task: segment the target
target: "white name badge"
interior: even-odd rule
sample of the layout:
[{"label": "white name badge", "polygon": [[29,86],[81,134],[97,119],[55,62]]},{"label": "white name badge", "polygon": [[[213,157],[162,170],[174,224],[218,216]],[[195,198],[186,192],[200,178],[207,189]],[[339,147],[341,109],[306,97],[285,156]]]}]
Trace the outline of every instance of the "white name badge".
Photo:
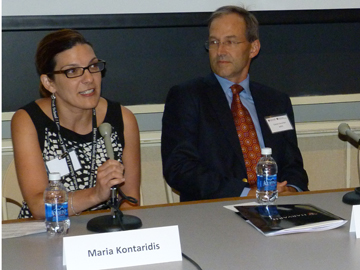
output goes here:
[{"label": "white name badge", "polygon": [[265,117],[265,119],[269,126],[272,133],[275,133],[289,130],[293,130],[293,127],[287,115],[285,114],[286,115],[282,115],[270,117]]},{"label": "white name badge", "polygon": [[[62,158],[62,159],[55,158],[55,159],[46,162],[46,164],[47,168],[50,173],[56,172],[60,173],[61,177],[64,176],[68,175],[70,173],[67,163],[66,158]],[[81,165],[76,155],[76,154],[75,150],[73,150],[69,153],[74,169],[74,171],[76,171],[81,168]]]},{"label": "white name badge", "polygon": [[356,238],[360,238],[360,205],[353,205],[351,217],[350,228],[349,232],[355,232],[356,234]]},{"label": "white name badge", "polygon": [[116,268],[152,264],[178,261],[182,261],[182,256],[178,226],[168,226],[155,228],[124,231],[68,237],[63,237],[63,263],[67,270],[75,270],[82,269],[95,270]]}]

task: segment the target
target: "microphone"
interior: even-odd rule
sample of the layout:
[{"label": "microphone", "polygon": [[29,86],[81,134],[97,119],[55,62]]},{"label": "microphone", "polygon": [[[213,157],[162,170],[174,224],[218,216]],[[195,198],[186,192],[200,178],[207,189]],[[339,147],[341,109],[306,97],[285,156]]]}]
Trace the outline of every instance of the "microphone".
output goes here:
[{"label": "microphone", "polygon": [[111,142],[111,138],[110,137],[112,129],[111,125],[108,123],[102,123],[99,127],[99,131],[104,140],[106,151],[109,158],[110,159],[114,159],[114,154]]},{"label": "microphone", "polygon": [[[110,204],[112,215],[102,216],[94,218],[89,221],[87,225],[87,229],[91,231],[98,232],[110,232],[124,230],[135,229],[140,228],[142,224],[141,220],[137,217],[129,215],[124,215],[119,208],[123,200],[127,200],[132,203],[137,203],[137,200],[134,198],[126,196],[120,189],[119,185],[116,185],[110,188],[111,194]],[[114,159],[114,154],[111,142],[110,136],[112,131],[112,126],[108,123],[102,123],[99,127],[99,131],[104,140],[105,146],[109,159]],[[121,196],[123,198],[119,201],[117,196],[118,192]]]},{"label": "microphone", "polygon": [[[111,140],[110,135],[111,137],[112,128],[110,124],[108,123],[102,123],[99,127],[99,131],[104,140],[106,151],[109,158],[110,159],[114,160],[114,152],[112,147]],[[116,204],[117,200],[117,193],[116,191],[117,187],[115,186],[114,185],[111,189],[111,204],[114,205]]]},{"label": "microphone", "polygon": [[[347,138],[349,138],[357,143],[357,145],[360,145],[360,136],[356,134],[350,129],[349,125],[345,123],[341,123],[338,128],[338,130],[339,134]],[[347,204],[354,205],[360,204],[360,187],[356,187],[354,191],[350,192],[347,193],[343,196],[342,201]]]},{"label": "microphone", "polygon": [[360,136],[355,133],[350,129],[349,125],[345,123],[341,123],[338,128],[338,133],[349,138],[354,141],[359,145],[360,145]]}]

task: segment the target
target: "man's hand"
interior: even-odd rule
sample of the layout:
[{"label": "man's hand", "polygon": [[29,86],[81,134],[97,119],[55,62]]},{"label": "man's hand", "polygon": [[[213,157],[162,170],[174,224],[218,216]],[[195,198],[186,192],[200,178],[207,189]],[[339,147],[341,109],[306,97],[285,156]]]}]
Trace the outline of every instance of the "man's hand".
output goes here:
[{"label": "man's hand", "polygon": [[282,181],[284,182],[279,182],[277,183],[277,187],[278,193],[282,193],[284,194],[293,192],[297,192],[297,190],[293,187],[285,186],[287,185],[287,181]]},{"label": "man's hand", "polygon": [[[293,187],[287,186],[287,181],[282,181],[284,182],[279,182],[277,183],[277,187],[278,193],[285,194],[296,192],[298,191]],[[251,196],[255,197],[256,195],[256,191],[257,187],[255,186],[253,186],[250,190],[247,196],[251,197]]]}]

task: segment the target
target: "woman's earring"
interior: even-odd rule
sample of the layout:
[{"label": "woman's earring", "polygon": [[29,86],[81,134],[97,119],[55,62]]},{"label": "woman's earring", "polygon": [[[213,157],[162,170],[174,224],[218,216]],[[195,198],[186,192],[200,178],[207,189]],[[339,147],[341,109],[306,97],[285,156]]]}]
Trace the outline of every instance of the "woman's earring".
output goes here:
[{"label": "woman's earring", "polygon": [[55,100],[56,98],[54,93],[52,93],[51,98],[51,99]]}]

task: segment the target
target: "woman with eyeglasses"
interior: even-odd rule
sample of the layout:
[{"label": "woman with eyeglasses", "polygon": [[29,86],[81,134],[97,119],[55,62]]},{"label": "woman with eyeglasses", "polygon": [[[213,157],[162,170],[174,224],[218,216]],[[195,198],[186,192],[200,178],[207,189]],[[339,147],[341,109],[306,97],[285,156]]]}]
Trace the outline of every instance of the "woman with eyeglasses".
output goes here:
[{"label": "woman with eyeglasses", "polygon": [[[36,66],[40,79],[40,94],[42,98],[28,104],[17,111],[14,115],[11,122],[11,128],[16,169],[19,183],[24,200],[19,218],[33,217],[42,220],[45,216],[43,193],[48,184],[48,172],[60,172],[62,176],[62,181],[69,194],[68,211],[70,215],[78,215],[83,211],[107,208],[111,187],[119,184],[123,193],[138,200],[140,199],[140,151],[139,132],[137,122],[134,116],[129,110],[117,103],[101,97],[101,86],[102,74],[105,68],[105,61],[98,59],[91,44],[76,30],[64,29],[49,34],[40,41],[36,54]],[[111,142],[114,152],[114,159],[109,159],[106,150],[104,140],[99,133],[98,128],[104,122],[111,124]],[[123,202],[122,207],[134,205],[134,200]]]}]

